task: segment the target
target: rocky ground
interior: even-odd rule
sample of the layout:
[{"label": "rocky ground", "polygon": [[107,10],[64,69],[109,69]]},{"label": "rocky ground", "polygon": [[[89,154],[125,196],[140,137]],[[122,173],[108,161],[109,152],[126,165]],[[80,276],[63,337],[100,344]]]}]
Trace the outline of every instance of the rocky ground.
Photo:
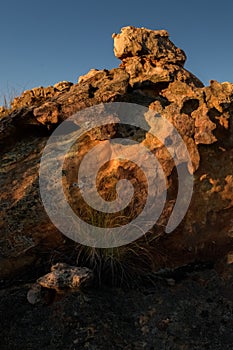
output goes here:
[{"label": "rocky ground", "polygon": [[177,349],[188,350],[213,350],[232,349],[233,339],[233,270],[220,277],[215,270],[202,267],[200,272],[197,268],[184,269],[170,275],[154,278],[153,283],[148,280],[139,282],[135,281],[133,286],[125,288],[104,286],[88,288],[84,293],[69,294],[51,304],[48,300],[43,303],[35,305],[29,304],[26,297],[31,284],[24,281],[18,281],[15,285],[4,287],[0,290],[0,321],[1,325],[0,336],[0,348],[4,350],[73,349],[104,349],[108,350],[113,349],[144,349],[173,350]]}]

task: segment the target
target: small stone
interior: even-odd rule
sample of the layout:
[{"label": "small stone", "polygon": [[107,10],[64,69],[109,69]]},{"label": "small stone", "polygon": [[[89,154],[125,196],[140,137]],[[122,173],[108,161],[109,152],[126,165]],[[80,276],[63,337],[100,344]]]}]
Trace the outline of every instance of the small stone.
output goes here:
[{"label": "small stone", "polygon": [[37,282],[41,286],[48,289],[54,289],[58,293],[69,291],[74,291],[78,290],[83,287],[89,285],[93,278],[93,271],[85,267],[81,267],[71,266],[67,264],[63,263],[57,263],[51,267],[51,272],[39,278]]},{"label": "small stone", "polygon": [[[34,305],[42,302],[43,303],[50,304],[64,296],[65,294],[75,292],[89,285],[93,279],[93,273],[90,269],[83,267],[70,266],[70,265],[63,263],[57,263],[51,267],[51,272],[41,277],[34,283],[30,289],[27,294],[27,299],[30,304]],[[83,298],[83,302],[89,300]]]},{"label": "small stone", "polygon": [[41,287],[38,283],[34,283],[36,284],[33,284],[31,288],[28,292],[27,295],[27,299],[29,303],[33,305],[37,304],[41,302]]}]

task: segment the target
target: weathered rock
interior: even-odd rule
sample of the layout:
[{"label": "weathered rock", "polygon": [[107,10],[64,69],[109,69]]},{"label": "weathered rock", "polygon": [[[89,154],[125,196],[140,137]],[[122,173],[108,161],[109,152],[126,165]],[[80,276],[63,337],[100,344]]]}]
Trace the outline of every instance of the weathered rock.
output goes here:
[{"label": "weathered rock", "polygon": [[174,81],[179,81],[187,83],[191,86],[202,87],[203,85],[198,78],[183,68],[186,58],[185,53],[171,42],[168,37],[168,33],[164,30],[153,31],[144,28],[127,27],[123,28],[120,34],[113,34],[114,42],[114,52],[116,56],[122,60],[121,68],[122,66],[130,76],[130,85],[136,88],[147,88],[153,85],[153,89],[150,89],[154,97],[158,89],[168,86],[168,84]]},{"label": "weathered rock", "polygon": [[59,119],[58,118],[60,113],[59,112],[59,105],[53,102],[45,102],[42,106],[38,107],[33,110],[33,115],[34,115],[36,120],[41,124],[45,125],[54,124],[58,124]]},{"label": "weathered rock", "polygon": [[[187,169],[194,174],[194,187],[193,196],[187,213],[180,225],[169,235],[163,232],[176,201],[178,182],[174,160],[164,144],[147,132],[133,128],[111,124],[86,133],[71,150],[64,163],[63,174],[64,190],[71,206],[76,213],[82,212],[87,220],[99,221],[95,214],[86,207],[76,186],[76,174],[71,167],[77,169],[84,156],[96,145],[102,145],[104,151],[112,152],[109,142],[110,137],[130,137],[149,148],[161,164],[167,180],[167,201],[160,219],[145,237],[130,245],[124,246],[113,252],[118,260],[139,270],[143,266],[144,271],[157,270],[164,267],[175,267],[196,261],[214,261],[222,258],[233,250],[233,84],[211,81],[210,86],[206,87],[193,75],[184,69],[185,54],[171,43],[166,31],[152,31],[141,28],[125,27],[120,35],[114,35],[115,53],[122,61],[120,67],[110,70],[92,70],[84,76],[80,77],[78,84],[63,82],[53,87],[34,89],[25,93],[14,101],[10,110],[4,110],[0,121],[1,173],[0,181],[1,191],[0,197],[2,210],[0,214],[1,243],[0,250],[0,279],[16,274],[31,265],[40,266],[44,257],[48,260],[55,250],[59,254],[78,255],[80,264],[80,257],[84,257],[84,261],[97,266],[95,258],[100,260],[104,255],[112,265],[112,259],[94,249],[79,247],[63,236],[50,221],[40,199],[38,176],[39,165],[42,153],[51,132],[64,120],[75,113],[88,107],[107,102],[129,102],[143,105],[159,114],[173,124],[186,144],[192,163]],[[114,199],[114,189],[119,180],[129,176],[135,189],[135,196],[128,211],[122,213],[125,221],[139,213],[147,195],[145,177],[142,171],[133,164],[117,159],[106,164],[99,173],[97,178],[100,194],[109,201]],[[127,151],[137,153],[137,147],[128,146]],[[178,143],[174,141],[173,148],[180,152]],[[156,127],[155,121],[151,120],[149,124],[152,129]],[[82,126],[80,125],[70,125],[71,131]],[[183,162],[181,153],[179,166],[186,166]],[[116,221],[117,217],[113,217],[110,222]]]},{"label": "weathered rock", "polygon": [[51,267],[51,272],[39,278],[37,281],[42,287],[50,289],[55,289],[58,293],[63,292],[69,290],[69,289],[73,291],[78,290],[83,287],[89,285],[93,278],[93,272],[89,268],[73,266],[63,263],[57,263]]},{"label": "weathered rock", "polygon": [[[36,304],[43,301],[43,292],[42,288],[56,292],[58,294],[65,294],[75,292],[90,285],[93,279],[93,273],[90,269],[83,267],[70,266],[70,265],[63,263],[57,263],[51,267],[51,272],[39,278],[35,284],[33,284],[27,294],[28,301],[32,304]],[[53,298],[57,297],[53,294]]]},{"label": "weathered rock", "polygon": [[3,117],[9,113],[9,111],[6,107],[2,106],[0,108],[0,118]]},{"label": "weathered rock", "polygon": [[186,59],[186,55],[182,50],[178,48],[169,40],[168,36],[168,32],[164,30],[150,30],[143,28],[136,28],[131,26],[123,27],[120,34],[113,34],[114,44],[114,53],[117,58],[122,59],[129,57],[138,56],[151,56],[151,58],[155,58],[157,60],[162,60],[168,62],[177,63],[183,65]]},{"label": "weathered rock", "polygon": [[78,79],[78,83],[82,83],[89,79],[90,78],[91,78],[96,75],[99,71],[100,70],[95,69],[91,69],[87,74],[79,77]]},{"label": "weathered rock", "polygon": [[[178,65],[172,64],[161,65],[157,63],[150,59],[141,57],[134,57],[125,59],[121,65],[126,71],[130,76],[130,85],[136,89],[148,89],[154,98],[159,91],[167,87],[169,83],[176,81],[187,83],[191,86],[196,87],[203,87],[203,84],[196,77],[186,70]],[[153,87],[153,89],[150,88]]]},{"label": "weathered rock", "polygon": [[66,81],[61,81],[63,82],[56,83],[54,86],[55,89],[59,91],[68,91],[73,84],[73,83]]},{"label": "weathered rock", "polygon": [[[42,103],[44,101],[58,95],[62,92],[66,91],[70,91],[69,90],[73,84],[73,83],[67,81],[64,81],[57,83],[53,86],[49,86],[45,88],[41,86],[42,87],[33,88],[32,90],[28,90],[24,91],[20,97],[16,97],[11,103],[11,110],[7,112],[9,113],[11,111],[17,110],[24,107],[29,107],[33,105],[37,105]],[[0,117],[4,111],[0,111]]]}]

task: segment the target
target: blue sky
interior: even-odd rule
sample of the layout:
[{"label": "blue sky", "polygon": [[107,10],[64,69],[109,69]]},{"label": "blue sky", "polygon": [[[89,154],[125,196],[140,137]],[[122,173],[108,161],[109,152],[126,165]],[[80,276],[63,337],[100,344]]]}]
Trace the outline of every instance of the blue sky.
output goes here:
[{"label": "blue sky", "polygon": [[105,68],[110,69],[119,65],[120,61],[113,56],[113,41],[111,37],[113,32],[118,33],[123,26],[131,25],[153,29],[166,29],[170,34],[171,40],[185,51],[188,57],[185,67],[196,75],[207,85],[210,79],[233,82],[233,0],[216,1],[198,0],[193,1],[175,0],[123,0],[114,1],[74,0],[42,0],[38,1],[26,0],[2,0],[1,5],[0,33],[1,37],[0,78],[0,104],[2,104],[4,95],[8,98],[19,94],[23,91],[38,86],[45,86],[52,85],[59,81],[65,80],[76,82],[78,77],[86,73],[92,68],[101,69]]}]

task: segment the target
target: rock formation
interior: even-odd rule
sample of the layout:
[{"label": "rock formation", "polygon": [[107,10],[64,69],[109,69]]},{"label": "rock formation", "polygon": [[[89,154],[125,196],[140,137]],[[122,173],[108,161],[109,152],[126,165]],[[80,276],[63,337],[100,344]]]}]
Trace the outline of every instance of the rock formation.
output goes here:
[{"label": "rock formation", "polygon": [[72,266],[62,263],[57,263],[51,267],[51,272],[39,278],[32,286],[27,295],[27,299],[31,304],[35,304],[39,302],[43,302],[43,290],[52,291],[51,296],[53,298],[57,295],[55,294],[64,295],[73,292],[79,291],[84,288],[90,285],[93,279],[93,272],[89,269],[80,267]]},{"label": "rock formation", "polygon": [[[75,113],[88,107],[107,102],[129,102],[144,106],[160,114],[174,125],[183,139],[190,154],[194,173],[194,189],[192,199],[186,215],[180,225],[169,236],[163,231],[175,203],[177,191],[177,176],[174,163],[165,146],[152,137],[150,133],[141,133],[135,129],[131,130],[133,137],[151,150],[161,164],[167,179],[168,195],[164,210],[157,224],[147,234],[137,241],[116,250],[116,260],[140,270],[155,271],[166,267],[173,268],[197,261],[214,262],[225,257],[232,251],[233,235],[233,83],[212,81],[206,88],[200,80],[184,68],[186,54],[171,42],[165,30],[154,31],[143,28],[125,27],[120,34],[114,34],[114,54],[122,61],[119,67],[111,70],[93,70],[80,78],[77,84],[62,82],[53,87],[39,88],[27,91],[13,101],[10,109],[1,108],[0,131],[1,163],[1,212],[0,279],[15,275],[24,269],[51,261],[54,255],[77,258],[80,264],[85,257],[95,256],[95,248],[90,255],[88,249],[72,242],[61,233],[50,221],[43,207],[39,192],[38,173],[41,156],[49,136],[60,123]],[[68,158],[64,166],[64,186],[73,208],[80,214],[80,208],[76,205],[82,200],[71,185],[75,183],[75,177],[70,171],[72,164],[79,165],[82,158],[93,145],[104,143],[116,135],[124,135],[130,130],[111,125],[97,133],[89,133],[81,141],[81,148],[72,150],[76,155],[75,159]],[[133,166],[119,160],[113,167],[111,162],[102,169],[97,180],[102,196],[108,198],[107,191],[115,186],[118,180],[131,172],[134,176],[133,184],[138,195],[132,205],[135,213],[141,212],[136,204],[144,200],[145,191],[143,174]],[[108,187],[101,185],[104,179],[109,181]]]}]

